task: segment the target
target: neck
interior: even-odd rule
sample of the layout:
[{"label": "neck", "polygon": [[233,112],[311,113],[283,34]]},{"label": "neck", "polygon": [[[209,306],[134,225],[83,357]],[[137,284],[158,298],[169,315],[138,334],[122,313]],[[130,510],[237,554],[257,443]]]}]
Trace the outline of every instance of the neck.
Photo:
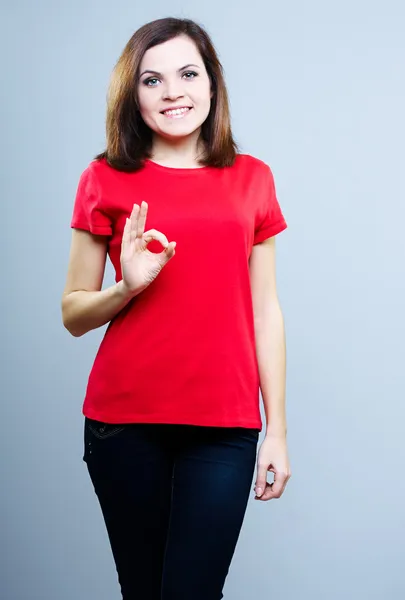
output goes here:
[{"label": "neck", "polygon": [[202,152],[203,148],[199,140],[199,132],[194,132],[190,137],[173,140],[156,136],[153,141],[152,152],[151,159],[156,162],[168,166],[188,168],[198,166],[198,159]]}]

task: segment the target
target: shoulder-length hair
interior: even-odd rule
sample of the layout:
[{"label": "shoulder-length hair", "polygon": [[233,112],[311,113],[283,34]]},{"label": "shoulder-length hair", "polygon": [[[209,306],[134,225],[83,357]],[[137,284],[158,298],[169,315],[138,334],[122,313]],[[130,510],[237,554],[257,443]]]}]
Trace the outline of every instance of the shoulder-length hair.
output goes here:
[{"label": "shoulder-length hair", "polygon": [[127,43],[112,72],[107,95],[106,136],[106,147],[104,151],[96,155],[94,159],[105,159],[110,166],[121,171],[132,172],[142,168],[145,159],[151,157],[153,131],[144,122],[139,111],[137,87],[139,76],[140,64],[145,53],[148,49],[181,35],[186,35],[194,41],[204,62],[211,84],[212,95],[210,111],[201,129],[201,138],[204,143],[204,153],[199,162],[204,166],[222,167],[230,166],[234,163],[238,149],[231,130],[229,103],[222,67],[213,44],[207,32],[195,22],[189,19],[163,18],[145,24],[135,32]]}]

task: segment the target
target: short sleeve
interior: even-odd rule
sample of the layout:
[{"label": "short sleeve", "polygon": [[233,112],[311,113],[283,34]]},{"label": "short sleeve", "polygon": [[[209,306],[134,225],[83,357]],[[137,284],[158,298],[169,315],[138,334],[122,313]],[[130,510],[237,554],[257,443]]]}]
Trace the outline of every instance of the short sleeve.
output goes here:
[{"label": "short sleeve", "polygon": [[103,208],[102,203],[102,199],[101,186],[96,174],[92,165],[89,165],[82,173],[77,187],[71,222],[71,227],[89,231],[94,234],[103,235],[112,235],[112,222],[110,218]]},{"label": "short sleeve", "polygon": [[259,190],[260,201],[257,214],[253,244],[259,243],[268,238],[276,235],[288,227],[281,209],[277,198],[273,174],[269,166],[265,164],[265,172]]}]

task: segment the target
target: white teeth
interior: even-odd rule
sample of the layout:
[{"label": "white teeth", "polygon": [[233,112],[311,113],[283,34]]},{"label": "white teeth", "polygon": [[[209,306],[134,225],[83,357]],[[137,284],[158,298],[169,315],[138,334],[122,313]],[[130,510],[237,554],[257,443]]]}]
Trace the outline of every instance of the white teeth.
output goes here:
[{"label": "white teeth", "polygon": [[184,114],[190,110],[189,108],[183,108],[181,109],[180,109],[164,111],[164,114],[169,116],[174,115]]}]

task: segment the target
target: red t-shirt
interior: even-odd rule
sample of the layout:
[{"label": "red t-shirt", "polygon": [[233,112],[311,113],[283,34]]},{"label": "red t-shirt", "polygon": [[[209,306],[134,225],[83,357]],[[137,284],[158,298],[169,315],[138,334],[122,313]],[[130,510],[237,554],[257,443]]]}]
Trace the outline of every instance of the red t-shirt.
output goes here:
[{"label": "red t-shirt", "polygon": [[[224,168],[207,167],[191,169],[165,167],[149,160],[141,170],[134,173],[120,172],[110,167],[105,160],[91,162],[81,175],[78,185],[71,226],[109,236],[109,257],[115,269],[117,282],[121,279],[120,256],[123,227],[135,203],[148,202],[148,212],[145,230],[154,228],[164,233],[169,241],[177,241],[176,253],[151,284],[118,313],[109,324],[101,343],[90,374],[83,406],[84,416],[109,423],[167,423],[231,427],[262,428],[259,400],[259,380],[249,268],[249,257],[253,245],[279,233],[287,227],[277,199],[272,172],[264,162],[249,155],[239,154],[233,166]],[[149,251],[160,252],[164,248],[154,239],[148,246]]]}]

